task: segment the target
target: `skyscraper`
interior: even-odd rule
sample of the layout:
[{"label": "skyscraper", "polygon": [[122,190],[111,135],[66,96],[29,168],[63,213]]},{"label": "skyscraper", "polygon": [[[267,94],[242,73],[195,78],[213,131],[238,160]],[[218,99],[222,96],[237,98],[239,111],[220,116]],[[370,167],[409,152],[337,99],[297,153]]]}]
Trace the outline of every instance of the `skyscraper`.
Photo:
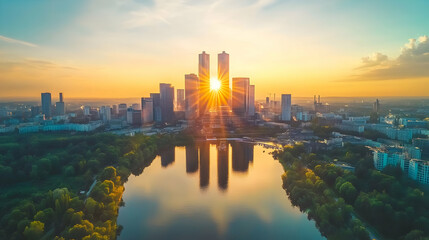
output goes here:
[{"label": "skyscraper", "polygon": [[111,110],[110,106],[101,106],[99,110],[100,117],[103,122],[110,122],[111,118]]},{"label": "skyscraper", "polygon": [[61,93],[59,93],[59,102],[56,102],[56,114],[59,115],[64,115],[65,113],[65,104],[63,100],[63,94]]},{"label": "skyscraper", "polygon": [[248,106],[247,115],[250,116],[254,116],[255,114],[255,85],[249,85],[249,93],[248,102],[249,102]]},{"label": "skyscraper", "polygon": [[122,103],[118,105],[118,113],[119,117],[126,118],[127,116],[127,104],[123,103]]},{"label": "skyscraper", "polygon": [[245,116],[248,108],[249,97],[248,99],[249,83],[250,82],[249,78],[233,78],[232,81],[232,109],[233,111],[236,115]]},{"label": "skyscraper", "polygon": [[281,103],[281,120],[284,121],[290,121],[291,119],[291,94],[282,94]]},{"label": "skyscraper", "polygon": [[162,121],[161,112],[161,104],[160,93],[151,93],[150,96],[152,98],[153,102],[153,118],[155,122],[160,123]]},{"label": "skyscraper", "polygon": [[170,86],[172,84],[160,83],[160,94],[161,112],[161,116],[162,122],[172,122],[174,119],[174,87]]},{"label": "skyscraper", "polygon": [[148,123],[153,122],[153,117],[154,119],[153,112],[153,99],[151,98],[141,98],[142,114],[142,123],[144,124]]},{"label": "skyscraper", "polygon": [[205,112],[209,110],[210,90],[210,56],[203,51],[199,56],[199,70],[198,74],[199,80],[199,112],[200,116],[203,116]]},{"label": "skyscraper", "polygon": [[373,112],[374,112],[378,113],[380,109],[380,104],[379,99],[375,99],[377,100],[373,103]]},{"label": "skyscraper", "polygon": [[51,116],[51,93],[47,93],[49,92],[45,93],[41,93],[42,112],[45,116],[45,118],[50,118]]},{"label": "skyscraper", "polygon": [[218,80],[220,81],[221,85],[219,91],[219,102],[220,106],[224,106],[229,105],[230,97],[229,76],[229,54],[225,53],[225,51],[221,52],[223,53],[218,54]]},{"label": "skyscraper", "polygon": [[199,81],[198,77],[194,74],[186,74],[185,77],[185,118],[188,119],[194,119],[198,117],[199,105]]},{"label": "skyscraper", "polygon": [[177,89],[176,103],[176,107],[177,111],[183,111],[185,107],[185,90],[183,89]]}]

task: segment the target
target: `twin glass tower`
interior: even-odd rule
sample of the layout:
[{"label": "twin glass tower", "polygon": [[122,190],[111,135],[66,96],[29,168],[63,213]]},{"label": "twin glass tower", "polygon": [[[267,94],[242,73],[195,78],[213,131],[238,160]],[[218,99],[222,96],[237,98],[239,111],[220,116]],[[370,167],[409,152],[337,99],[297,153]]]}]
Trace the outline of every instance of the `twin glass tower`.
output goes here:
[{"label": "twin glass tower", "polygon": [[199,67],[198,71],[199,83],[199,109],[200,115],[210,110],[210,107],[215,106],[230,106],[230,97],[231,93],[229,79],[229,55],[224,51],[218,55],[218,71],[217,80],[220,81],[220,89],[215,93],[211,92],[210,85],[211,78],[210,77],[210,55],[203,51],[199,56]]}]

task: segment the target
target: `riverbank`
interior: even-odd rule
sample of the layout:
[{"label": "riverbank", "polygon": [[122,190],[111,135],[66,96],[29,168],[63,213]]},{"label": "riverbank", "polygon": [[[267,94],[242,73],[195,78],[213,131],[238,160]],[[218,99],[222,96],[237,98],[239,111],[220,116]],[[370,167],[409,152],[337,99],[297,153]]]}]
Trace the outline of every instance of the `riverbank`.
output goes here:
[{"label": "riverbank", "polygon": [[[370,152],[358,146],[348,145],[336,150],[308,154],[304,152],[302,147],[298,144],[293,147],[285,147],[283,151],[278,151],[273,154],[283,164],[286,172],[283,177],[285,189],[292,201],[303,211],[308,211],[311,218],[315,219],[319,228],[324,235],[330,237],[332,229],[337,229],[334,233],[347,234],[338,239],[356,239],[356,237],[346,237],[350,232],[356,230],[354,226],[348,224],[354,212],[361,220],[359,225],[364,229],[368,229],[373,237],[388,239],[425,239],[429,232],[427,225],[429,221],[428,214],[429,199],[426,195],[404,176],[402,177],[400,168],[388,168],[381,172],[374,169]],[[352,172],[339,167],[329,162],[334,158],[354,165],[356,171]],[[338,217],[331,214],[342,216],[345,224],[338,224],[334,219]],[[340,206],[335,206],[332,199],[338,199]],[[364,237],[359,239],[369,239],[367,232]],[[327,214],[323,212],[332,207]]]},{"label": "riverbank", "polygon": [[[17,136],[1,136],[0,141],[0,169],[3,173],[0,178],[4,177],[8,180],[1,183],[7,191],[3,191],[0,197],[2,214],[0,232],[0,239],[100,239],[104,238],[115,239],[119,229],[116,225],[117,211],[121,201],[124,183],[130,174],[138,175],[150,164],[159,150],[166,146],[183,144],[191,140],[185,135],[160,135],[150,136],[138,135],[130,137],[107,134],[74,135],[60,134],[31,134],[25,137]],[[105,175],[105,166],[116,166],[107,169],[115,173],[113,178]],[[80,194],[81,190],[92,188],[89,194]],[[94,180],[94,176],[98,176],[94,186]]]}]

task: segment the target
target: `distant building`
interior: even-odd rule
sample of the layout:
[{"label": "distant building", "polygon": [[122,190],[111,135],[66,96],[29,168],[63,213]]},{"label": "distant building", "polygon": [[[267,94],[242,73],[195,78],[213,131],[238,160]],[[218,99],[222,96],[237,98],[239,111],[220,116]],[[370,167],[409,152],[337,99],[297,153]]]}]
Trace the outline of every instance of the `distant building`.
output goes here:
[{"label": "distant building", "polygon": [[224,50],[222,53],[218,54],[218,80],[220,81],[221,85],[219,91],[219,100],[220,106],[224,106],[229,105],[230,100],[229,73],[229,54],[227,54]]},{"label": "distant building", "polygon": [[135,104],[131,104],[133,105],[131,106],[133,110],[141,110],[141,108],[140,104],[136,103],[133,103]]},{"label": "distant building", "polygon": [[185,77],[185,118],[188,119],[194,119],[198,117],[199,107],[199,81],[198,77],[194,74],[186,74]]},{"label": "distant building", "polygon": [[153,122],[154,118],[153,109],[153,99],[151,98],[141,98],[142,114],[142,123],[145,124]]},{"label": "distant building", "polygon": [[133,110],[131,107],[127,109],[126,116],[127,123],[131,125],[132,123],[133,125]]},{"label": "distant building", "polygon": [[174,121],[174,87],[171,86],[171,84],[164,83],[160,83],[160,90],[161,110],[161,116],[162,122],[165,122],[170,123]]},{"label": "distant building", "polygon": [[248,108],[249,100],[248,91],[249,93],[249,82],[250,82],[249,78],[232,78],[232,110],[236,115],[241,116],[246,116],[246,112]]},{"label": "distant building", "polygon": [[84,111],[84,116],[89,116],[91,111],[91,107],[89,106],[84,106],[83,113]]},{"label": "distant building", "polygon": [[127,115],[127,108],[128,110],[127,104],[123,103],[122,103],[118,105],[118,116],[121,117],[125,117],[126,119]]},{"label": "distant building", "polygon": [[41,107],[39,106],[31,106],[31,116],[34,117],[35,117],[40,114],[41,110]]},{"label": "distant building", "polygon": [[152,98],[153,102],[153,115],[154,121],[158,123],[162,122],[161,111],[161,102],[160,93],[151,93],[150,96]]},{"label": "distant building", "polygon": [[313,107],[315,112],[317,112],[326,113],[330,111],[330,107],[328,103],[324,104],[321,102],[321,98],[319,94],[316,101],[316,95],[314,95],[314,107]]},{"label": "distant building", "polygon": [[185,107],[185,90],[183,89],[177,89],[176,103],[176,107],[177,111],[184,111]]},{"label": "distant building", "polygon": [[114,116],[118,115],[118,106],[117,105],[113,105],[112,108],[112,115],[116,115]]},{"label": "distant building", "polygon": [[59,93],[59,102],[56,102],[56,115],[65,115],[65,104],[63,100],[63,94],[61,93]]},{"label": "distant building", "polygon": [[100,113],[99,111],[100,117],[100,119],[105,123],[110,122],[111,120],[111,110],[110,106],[101,106],[100,109]]},{"label": "distant building", "polygon": [[253,117],[255,114],[255,85],[249,85],[249,91],[248,104],[248,111],[247,109],[248,116],[249,116]]},{"label": "distant building", "polygon": [[42,93],[41,96],[42,110],[42,114],[44,114],[46,118],[50,118],[51,116],[51,104],[52,106],[51,99],[51,93],[47,93]]},{"label": "distant building", "polygon": [[208,112],[210,96],[210,56],[203,51],[199,56],[199,68],[198,72],[199,82],[199,113],[201,116]]},{"label": "distant building", "polygon": [[377,100],[373,103],[373,112],[374,112],[378,113],[380,110],[380,104],[379,99],[375,99]]},{"label": "distant building", "polygon": [[133,109],[132,116],[132,124],[136,126],[141,126],[142,124],[142,110],[137,110]]},{"label": "distant building", "polygon": [[284,121],[290,121],[291,119],[291,94],[282,94],[281,105],[282,110],[281,113],[281,120]]}]

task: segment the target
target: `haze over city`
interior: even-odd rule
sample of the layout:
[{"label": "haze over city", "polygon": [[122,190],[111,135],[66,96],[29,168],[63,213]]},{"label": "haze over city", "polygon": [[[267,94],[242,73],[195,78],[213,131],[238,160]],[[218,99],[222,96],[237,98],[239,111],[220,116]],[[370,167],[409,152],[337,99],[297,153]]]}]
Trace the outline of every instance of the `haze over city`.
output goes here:
[{"label": "haze over city", "polygon": [[429,1],[345,0],[213,0],[0,0],[0,240],[202,240],[284,240],[429,240]]},{"label": "haze over city", "polygon": [[[184,88],[184,74],[194,72],[199,60],[195,56],[203,50],[213,55],[225,51],[230,54],[230,75],[249,77],[256,86],[256,98],[260,99],[271,93],[289,92],[298,97],[310,97],[315,94],[326,96],[428,96],[429,66],[429,46],[427,22],[428,1],[399,2],[392,5],[390,1],[360,1],[356,2],[332,1],[309,1],[301,2],[268,0],[252,1],[137,1],[127,0],[95,1],[1,1],[0,6],[0,66],[1,98],[35,98],[41,91],[66,92],[68,98],[121,98],[138,97],[157,91],[159,82],[169,82],[177,88]],[[216,76],[217,68],[212,58],[211,70],[212,76]]]}]

